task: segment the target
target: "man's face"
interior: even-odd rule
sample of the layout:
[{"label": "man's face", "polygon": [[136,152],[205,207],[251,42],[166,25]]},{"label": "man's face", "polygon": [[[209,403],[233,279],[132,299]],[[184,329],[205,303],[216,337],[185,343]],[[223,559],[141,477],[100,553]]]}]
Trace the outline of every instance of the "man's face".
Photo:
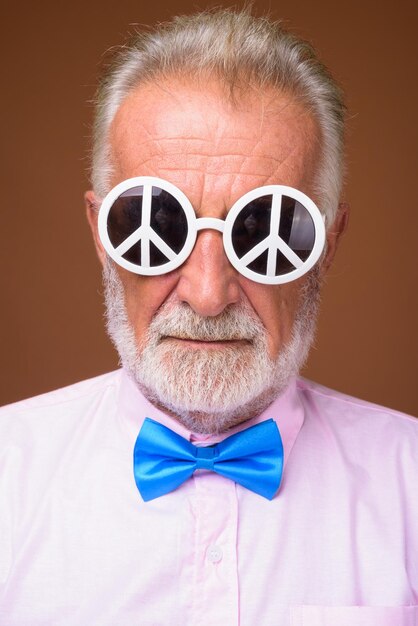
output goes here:
[{"label": "man's face", "polygon": [[[320,159],[320,145],[318,129],[311,115],[298,103],[291,98],[268,89],[262,92],[250,88],[233,105],[215,82],[205,84],[203,88],[173,80],[140,86],[121,104],[111,127],[110,141],[114,170],[112,186],[125,179],[137,176],[155,176],[168,180],[182,190],[190,200],[198,217],[212,217],[225,219],[229,209],[239,197],[260,185],[283,184],[297,188],[315,200],[314,189],[315,168]],[[127,318],[140,352],[147,343],[150,325],[159,314],[173,308],[187,310],[194,315],[193,320],[221,320],[228,311],[242,308],[257,322],[264,337],[266,357],[274,364],[291,340],[295,320],[302,304],[309,276],[287,284],[274,286],[256,283],[240,275],[230,264],[223,250],[221,233],[213,230],[204,230],[199,233],[195,247],[186,262],[179,268],[165,275],[148,277],[136,275],[117,266],[117,271],[123,290]],[[229,338],[186,335],[175,332],[164,337],[165,347],[191,360],[197,352],[209,360],[234,352],[243,356],[242,363],[251,340],[247,337]],[[99,254],[105,263],[105,256],[99,242]],[[177,412],[172,401],[165,404]],[[233,372],[224,371],[224,377],[233,376]],[[216,387],[217,376],[211,383]]]}]

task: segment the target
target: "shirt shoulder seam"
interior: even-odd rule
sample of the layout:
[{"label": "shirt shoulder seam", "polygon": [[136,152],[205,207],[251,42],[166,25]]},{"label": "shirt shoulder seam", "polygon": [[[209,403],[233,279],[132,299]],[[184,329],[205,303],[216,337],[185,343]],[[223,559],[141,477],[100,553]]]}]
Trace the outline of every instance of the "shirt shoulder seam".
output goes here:
[{"label": "shirt shoulder seam", "polygon": [[107,373],[97,377],[97,379],[104,378],[113,374],[114,376],[108,381],[100,383],[97,380],[97,384],[93,383],[93,387],[86,391],[81,390],[68,397],[55,400],[51,397],[60,392],[64,392],[68,389],[79,384],[88,383],[89,379],[57,389],[13,403],[0,407],[0,414],[9,410],[18,413],[25,412],[31,410],[40,409],[44,407],[51,407],[68,404],[95,394],[96,393],[115,386],[119,372],[117,369],[116,371]]},{"label": "shirt shoulder seam", "polygon": [[[299,391],[304,391],[306,390],[317,395],[334,401],[339,402],[360,408],[366,408],[371,411],[380,413],[385,412],[395,417],[399,417],[413,423],[418,427],[418,418],[400,411],[364,400],[358,399],[354,397],[345,395],[338,391],[334,392],[326,387],[318,388],[308,380],[300,377],[297,381],[297,387]],[[338,395],[334,395],[335,392]]]}]

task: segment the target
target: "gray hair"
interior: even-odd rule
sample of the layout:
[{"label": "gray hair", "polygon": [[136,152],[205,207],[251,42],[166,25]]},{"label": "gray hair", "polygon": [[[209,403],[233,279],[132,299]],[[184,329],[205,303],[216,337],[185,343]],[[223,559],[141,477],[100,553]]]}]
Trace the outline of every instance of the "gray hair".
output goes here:
[{"label": "gray hair", "polygon": [[270,86],[291,94],[304,104],[313,114],[320,128],[322,147],[321,161],[317,168],[315,188],[318,203],[329,227],[335,218],[343,180],[343,155],[345,108],[341,90],[328,71],[318,58],[311,45],[288,32],[278,22],[252,16],[247,10],[219,9],[176,18],[150,31],[137,32],[131,42],[118,50],[98,89],[93,141],[92,182],[96,194],[102,198],[109,190],[112,166],[108,137],[110,126],[118,108],[129,93],[139,85],[161,76],[165,77],[185,75],[197,80],[213,74],[232,91],[239,82],[246,81],[261,87]]}]

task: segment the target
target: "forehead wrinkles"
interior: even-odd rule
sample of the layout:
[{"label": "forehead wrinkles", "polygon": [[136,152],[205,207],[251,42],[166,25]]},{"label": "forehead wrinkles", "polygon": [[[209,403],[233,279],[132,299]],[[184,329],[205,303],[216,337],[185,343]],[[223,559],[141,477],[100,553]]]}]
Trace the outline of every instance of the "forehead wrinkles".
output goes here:
[{"label": "forehead wrinkles", "polygon": [[117,112],[111,130],[111,140],[115,170],[115,182],[132,176],[153,175],[168,179],[181,188],[198,184],[202,195],[204,186],[212,189],[228,185],[232,191],[243,184],[251,186],[273,183],[283,183],[297,186],[302,174],[311,170],[318,142],[316,125],[311,117],[301,105],[284,96],[250,98],[238,108],[225,105],[218,95],[209,91],[204,93],[182,86],[183,91],[163,90],[151,85],[144,85],[130,95]]},{"label": "forehead wrinkles", "polygon": [[[262,132],[258,133],[250,126],[236,124],[234,129],[221,129],[203,125],[198,129],[193,128],[187,119],[181,120],[177,119],[172,126],[169,119],[164,120],[164,127],[143,119],[137,122],[128,118],[116,126],[112,135],[113,156],[115,163],[122,167],[129,162],[135,163],[137,167],[160,161],[168,168],[172,163],[176,167],[204,166],[206,160],[211,172],[216,170],[218,161],[223,161],[224,165],[230,163],[232,168],[244,160],[251,158],[266,163],[278,164],[288,156],[290,147],[293,148],[293,142],[274,141],[274,129],[271,133],[271,139],[268,143]],[[293,130],[289,128],[287,132],[290,138]]]}]

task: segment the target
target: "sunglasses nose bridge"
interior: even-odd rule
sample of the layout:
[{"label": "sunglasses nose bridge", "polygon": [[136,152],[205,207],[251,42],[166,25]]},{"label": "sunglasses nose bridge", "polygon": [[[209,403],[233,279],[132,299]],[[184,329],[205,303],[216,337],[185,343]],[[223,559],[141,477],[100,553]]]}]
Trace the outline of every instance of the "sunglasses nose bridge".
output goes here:
[{"label": "sunglasses nose bridge", "polygon": [[199,231],[205,229],[210,229],[217,230],[223,234],[224,228],[225,221],[218,218],[208,217],[196,218],[196,230]]}]

